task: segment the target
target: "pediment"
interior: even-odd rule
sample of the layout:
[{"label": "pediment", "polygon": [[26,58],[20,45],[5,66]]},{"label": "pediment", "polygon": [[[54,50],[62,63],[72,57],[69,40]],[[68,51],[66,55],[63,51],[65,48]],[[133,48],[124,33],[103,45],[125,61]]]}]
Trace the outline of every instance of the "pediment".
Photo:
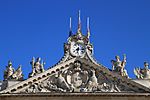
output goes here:
[{"label": "pediment", "polygon": [[[37,93],[41,92],[54,93],[52,92],[59,93],[93,93],[105,92],[110,93],[114,92],[131,93],[131,92],[136,93],[143,93],[150,92],[150,88],[145,85],[149,83],[148,82],[143,85],[143,80],[142,82],[128,78],[127,72],[124,68],[126,63],[126,57],[124,54],[124,58],[122,62],[119,57],[115,57],[118,59],[116,61],[112,61],[113,66],[111,70],[101,64],[100,64],[94,59],[93,54],[94,53],[93,46],[90,42],[90,30],[88,26],[87,29],[87,33],[86,35],[82,34],[81,29],[81,24],[79,19],[77,34],[72,34],[72,30],[70,30],[69,36],[66,43],[64,43],[64,55],[59,62],[55,65],[46,70],[44,70],[44,61],[43,63],[39,57],[35,61],[34,57],[30,63],[32,67],[32,71],[33,72],[29,73],[29,78],[23,81],[22,82],[23,77],[21,69],[21,66],[13,75],[14,71],[14,69],[12,68],[12,63],[8,63],[8,69],[12,69],[13,70],[7,71],[7,69],[4,75],[4,81],[12,81],[11,79],[16,82],[14,82],[13,86],[11,83],[11,86],[7,85],[5,90],[0,91],[0,93]],[[140,70],[136,68],[135,72],[138,76],[139,75],[138,71]],[[18,84],[16,81],[19,81]]]},{"label": "pediment", "polygon": [[95,64],[94,63],[83,58],[73,58],[63,63],[56,65],[44,72],[28,79],[4,90],[0,92],[3,93],[27,93],[46,92],[71,92],[69,93],[76,92],[149,92],[150,90],[150,89],[143,86],[135,82],[130,79],[123,77],[111,71],[104,66]]}]

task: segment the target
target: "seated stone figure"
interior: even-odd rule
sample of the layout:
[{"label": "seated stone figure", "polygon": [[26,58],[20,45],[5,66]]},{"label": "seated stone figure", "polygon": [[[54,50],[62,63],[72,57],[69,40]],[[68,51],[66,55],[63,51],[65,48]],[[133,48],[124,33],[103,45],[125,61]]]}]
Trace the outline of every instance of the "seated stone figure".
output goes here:
[{"label": "seated stone figure", "polygon": [[38,57],[35,62],[35,58],[33,57],[31,62],[30,63],[32,66],[32,71],[29,75],[29,77],[32,77],[40,73],[44,72],[44,67],[45,63],[43,62],[41,62],[41,58]]},{"label": "seated stone figure", "polygon": [[124,61],[121,61],[119,56],[115,56],[116,60],[111,60],[112,66],[112,70],[118,73],[122,76],[128,77],[127,71],[125,70],[126,60],[126,55],[122,56],[124,57],[123,60]]},{"label": "seated stone figure", "polygon": [[15,70],[12,66],[12,62],[10,61],[8,61],[8,66],[6,66],[6,70],[4,72],[4,80],[23,80],[23,76],[21,68],[21,67],[20,65],[16,71]]},{"label": "seated stone figure", "polygon": [[15,70],[12,66],[12,62],[10,61],[8,61],[8,65],[6,66],[6,70],[4,72],[4,79],[7,80],[11,79],[13,74]]},{"label": "seated stone figure", "polygon": [[148,62],[144,62],[144,68],[142,69],[139,67],[134,68],[134,73],[138,79],[150,79],[150,71]]}]

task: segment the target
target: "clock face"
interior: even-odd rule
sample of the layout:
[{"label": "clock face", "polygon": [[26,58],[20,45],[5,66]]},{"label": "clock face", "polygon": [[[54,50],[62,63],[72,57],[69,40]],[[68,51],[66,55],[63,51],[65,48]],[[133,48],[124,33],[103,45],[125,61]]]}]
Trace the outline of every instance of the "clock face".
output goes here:
[{"label": "clock face", "polygon": [[85,53],[85,48],[83,44],[77,43],[73,43],[72,42],[70,51],[73,56],[80,56],[80,57],[84,55]]}]

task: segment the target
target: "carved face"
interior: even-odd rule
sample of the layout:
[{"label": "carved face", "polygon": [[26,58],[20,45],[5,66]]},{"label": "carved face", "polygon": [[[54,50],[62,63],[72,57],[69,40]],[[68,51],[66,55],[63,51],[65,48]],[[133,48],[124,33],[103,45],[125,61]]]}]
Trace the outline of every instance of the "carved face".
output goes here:
[{"label": "carved face", "polygon": [[73,74],[71,78],[71,83],[72,83],[75,88],[76,86],[76,88],[81,86],[82,84],[82,77],[81,73],[77,72]]},{"label": "carved face", "polygon": [[85,53],[85,48],[83,44],[77,43],[73,43],[71,44],[70,53],[74,56],[79,56],[80,57],[84,55]]}]

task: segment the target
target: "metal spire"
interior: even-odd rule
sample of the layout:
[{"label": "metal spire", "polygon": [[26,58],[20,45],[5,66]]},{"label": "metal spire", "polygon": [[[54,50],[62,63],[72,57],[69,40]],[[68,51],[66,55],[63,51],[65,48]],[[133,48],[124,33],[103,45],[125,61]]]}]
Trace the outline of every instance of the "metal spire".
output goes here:
[{"label": "metal spire", "polygon": [[70,16],[70,22],[69,29],[70,27],[69,34],[69,38],[72,34],[72,20]]},{"label": "metal spire", "polygon": [[80,15],[80,11],[79,9],[78,16],[78,33],[81,33],[81,20]]},{"label": "metal spire", "polygon": [[72,28],[72,20],[70,16],[70,31]]},{"label": "metal spire", "polygon": [[87,18],[87,38],[91,37],[90,36],[90,20],[88,16]]}]

